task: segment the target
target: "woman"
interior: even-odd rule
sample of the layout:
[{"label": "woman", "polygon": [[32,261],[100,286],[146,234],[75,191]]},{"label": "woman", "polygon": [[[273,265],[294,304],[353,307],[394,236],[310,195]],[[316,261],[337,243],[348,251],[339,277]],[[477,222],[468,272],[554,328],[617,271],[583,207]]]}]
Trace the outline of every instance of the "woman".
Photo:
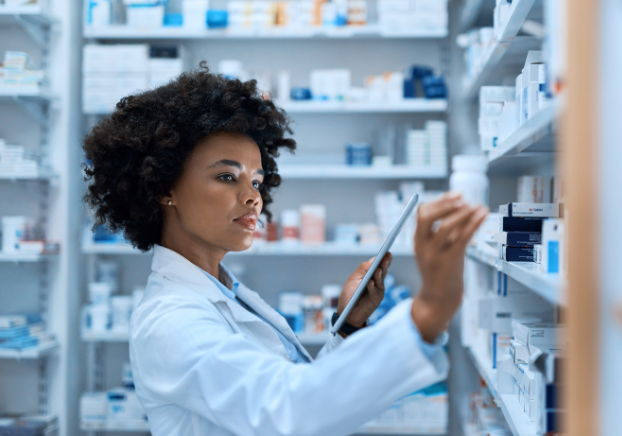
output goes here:
[{"label": "woman", "polygon": [[[137,393],[146,412],[153,436],[228,435],[346,435],[389,407],[400,397],[445,378],[448,365],[442,346],[446,340],[442,333],[461,302],[463,257],[466,244],[485,217],[486,209],[469,207],[455,194],[446,194],[441,200],[420,207],[415,241],[422,286],[417,298],[402,303],[373,327],[362,328],[384,296],[384,279],[392,257],[387,255],[367,286],[367,291],[347,320],[347,325],[325,345],[314,362],[283,319],[254,292],[243,286],[221,262],[227,252],[249,249],[260,213],[271,203],[270,190],[280,184],[275,159],[280,149],[295,150],[285,113],[260,97],[254,81],[242,82],[213,75],[204,66],[161,87],[121,100],[112,116],[100,122],[86,138],[84,148],[89,163],[86,173],[91,182],[85,199],[94,209],[98,220],[121,232],[140,250],[154,249],[151,273],[143,300],[131,318],[130,355]],[[371,260],[360,265],[345,283],[337,310],[342,311],[370,265]]]}]

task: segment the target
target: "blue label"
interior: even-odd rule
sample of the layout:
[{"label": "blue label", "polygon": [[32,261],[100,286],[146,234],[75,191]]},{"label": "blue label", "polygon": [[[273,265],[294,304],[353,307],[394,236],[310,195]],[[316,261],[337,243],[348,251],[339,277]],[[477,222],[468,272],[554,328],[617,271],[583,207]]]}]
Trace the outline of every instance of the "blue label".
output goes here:
[{"label": "blue label", "polygon": [[548,241],[548,266],[547,271],[550,273],[559,273],[559,241]]}]

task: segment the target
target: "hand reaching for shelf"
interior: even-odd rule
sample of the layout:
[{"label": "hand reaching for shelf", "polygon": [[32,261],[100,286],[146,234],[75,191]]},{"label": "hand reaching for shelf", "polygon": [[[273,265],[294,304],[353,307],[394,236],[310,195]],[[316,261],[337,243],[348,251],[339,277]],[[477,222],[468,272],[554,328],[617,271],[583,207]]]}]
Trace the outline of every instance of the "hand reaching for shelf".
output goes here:
[{"label": "hand reaching for shelf", "polygon": [[413,301],[411,312],[412,318],[424,340],[431,343],[444,331],[461,304],[463,292],[463,272],[466,247],[475,232],[484,221],[489,211],[484,206],[470,207],[457,192],[449,192],[437,201],[422,205],[419,209],[417,219],[417,228],[415,236],[415,253],[422,280],[422,285],[419,293]]}]

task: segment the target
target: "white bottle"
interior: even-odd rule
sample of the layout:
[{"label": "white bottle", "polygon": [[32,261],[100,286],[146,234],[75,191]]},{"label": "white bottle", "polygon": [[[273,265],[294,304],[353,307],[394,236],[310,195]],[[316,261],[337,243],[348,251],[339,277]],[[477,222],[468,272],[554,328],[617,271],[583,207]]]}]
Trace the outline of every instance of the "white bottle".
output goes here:
[{"label": "white bottle", "polygon": [[487,160],[485,156],[471,155],[455,155],[452,160],[452,168],[453,172],[450,178],[450,189],[461,193],[465,201],[470,205],[487,205],[489,194],[489,181],[486,173],[488,165]]}]

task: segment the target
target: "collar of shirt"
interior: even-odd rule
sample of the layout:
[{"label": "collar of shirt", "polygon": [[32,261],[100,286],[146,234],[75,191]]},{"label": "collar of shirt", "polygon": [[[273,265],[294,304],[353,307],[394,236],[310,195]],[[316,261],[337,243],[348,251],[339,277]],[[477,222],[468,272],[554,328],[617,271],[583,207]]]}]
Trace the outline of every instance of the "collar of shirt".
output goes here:
[{"label": "collar of shirt", "polygon": [[219,273],[220,277],[228,286],[222,283],[221,281],[205,271],[203,271],[208,278],[216,285],[223,294],[232,300],[236,302],[236,293],[240,283],[237,279],[224,265],[220,264],[219,267]]}]

